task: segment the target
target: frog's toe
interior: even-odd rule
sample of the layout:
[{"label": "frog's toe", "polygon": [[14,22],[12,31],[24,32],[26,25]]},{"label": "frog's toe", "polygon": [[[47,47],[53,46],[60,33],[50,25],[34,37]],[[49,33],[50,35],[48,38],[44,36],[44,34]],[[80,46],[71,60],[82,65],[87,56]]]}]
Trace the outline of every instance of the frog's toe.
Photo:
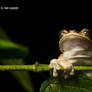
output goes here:
[{"label": "frog's toe", "polygon": [[71,76],[74,75],[74,67],[72,67],[72,71],[71,69],[70,74]]},{"label": "frog's toe", "polygon": [[53,77],[57,77],[58,75],[57,69],[58,70],[60,70],[60,67],[57,62],[57,59],[52,59],[50,62],[49,66],[52,70],[53,68]]},{"label": "frog's toe", "polygon": [[60,67],[57,62],[57,59],[52,59],[50,62],[49,67],[53,69],[60,70]]},{"label": "frog's toe", "polygon": [[64,75],[64,79],[66,79],[70,76],[67,74],[66,74]]},{"label": "frog's toe", "polygon": [[74,75],[74,68],[73,65],[71,69],[65,69],[64,72],[64,77],[67,78],[70,76]]}]

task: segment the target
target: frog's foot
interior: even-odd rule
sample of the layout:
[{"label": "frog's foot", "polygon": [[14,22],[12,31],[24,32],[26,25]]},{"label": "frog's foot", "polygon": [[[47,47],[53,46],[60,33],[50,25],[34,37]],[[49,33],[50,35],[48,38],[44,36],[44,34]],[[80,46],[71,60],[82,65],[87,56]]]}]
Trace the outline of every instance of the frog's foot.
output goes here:
[{"label": "frog's foot", "polygon": [[58,64],[64,69],[64,77],[65,79],[72,75],[74,75],[74,69],[73,65],[69,62],[66,61],[68,60],[63,59],[59,61],[58,60]]},{"label": "frog's foot", "polygon": [[53,77],[57,77],[58,75],[57,69],[58,70],[60,70],[60,67],[57,62],[57,59],[53,59],[51,60],[49,65],[52,70],[53,68]]},{"label": "frog's foot", "polygon": [[74,75],[74,69],[73,66],[71,70],[64,69],[64,78],[66,79],[70,76]]}]

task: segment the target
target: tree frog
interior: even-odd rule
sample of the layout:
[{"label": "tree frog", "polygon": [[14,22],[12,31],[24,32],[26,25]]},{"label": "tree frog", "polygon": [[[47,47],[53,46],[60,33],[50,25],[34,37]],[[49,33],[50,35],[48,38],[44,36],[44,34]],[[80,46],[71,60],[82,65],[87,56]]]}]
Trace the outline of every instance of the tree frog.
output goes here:
[{"label": "tree frog", "polygon": [[68,30],[62,30],[60,33],[59,48],[62,54],[56,59],[52,59],[50,62],[50,68],[53,68],[53,75],[54,77],[58,76],[57,70],[60,70],[61,66],[63,68],[66,75],[65,76],[66,79],[69,75],[74,75],[74,70],[73,66],[76,65],[92,65],[92,41],[91,41],[89,36],[88,33],[88,29],[85,28],[83,29],[79,32],[75,31],[77,30],[72,30],[66,31]]}]

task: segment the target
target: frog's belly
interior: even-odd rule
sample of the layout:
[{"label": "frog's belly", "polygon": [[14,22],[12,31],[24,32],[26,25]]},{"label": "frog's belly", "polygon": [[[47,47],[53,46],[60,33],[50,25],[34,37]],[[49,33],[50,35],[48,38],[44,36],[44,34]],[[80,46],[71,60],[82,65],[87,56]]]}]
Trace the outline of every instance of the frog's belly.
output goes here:
[{"label": "frog's belly", "polygon": [[92,65],[92,51],[85,50],[82,48],[77,48],[79,47],[75,48],[71,50],[67,51],[63,53],[63,58],[66,58],[66,60],[74,65]]},{"label": "frog's belly", "polygon": [[92,59],[88,58],[90,59],[69,59],[68,62],[72,63],[74,65],[92,65]]}]

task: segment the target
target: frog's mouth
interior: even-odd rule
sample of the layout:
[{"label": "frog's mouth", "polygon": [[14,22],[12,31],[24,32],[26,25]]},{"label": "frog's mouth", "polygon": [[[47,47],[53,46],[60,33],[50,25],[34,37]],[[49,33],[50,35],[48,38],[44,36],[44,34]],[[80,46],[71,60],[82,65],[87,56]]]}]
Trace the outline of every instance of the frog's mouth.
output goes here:
[{"label": "frog's mouth", "polygon": [[69,35],[65,37],[60,39],[59,44],[60,51],[67,51],[72,49],[76,47],[80,47],[86,50],[89,50],[89,47],[91,50],[92,46],[91,48],[92,42],[91,41],[81,36],[74,35],[70,34],[72,35]]},{"label": "frog's mouth", "polygon": [[62,42],[67,39],[79,39],[77,38],[82,39],[89,40],[83,37],[78,35],[71,34],[69,35],[68,35],[60,39],[61,43]]}]

